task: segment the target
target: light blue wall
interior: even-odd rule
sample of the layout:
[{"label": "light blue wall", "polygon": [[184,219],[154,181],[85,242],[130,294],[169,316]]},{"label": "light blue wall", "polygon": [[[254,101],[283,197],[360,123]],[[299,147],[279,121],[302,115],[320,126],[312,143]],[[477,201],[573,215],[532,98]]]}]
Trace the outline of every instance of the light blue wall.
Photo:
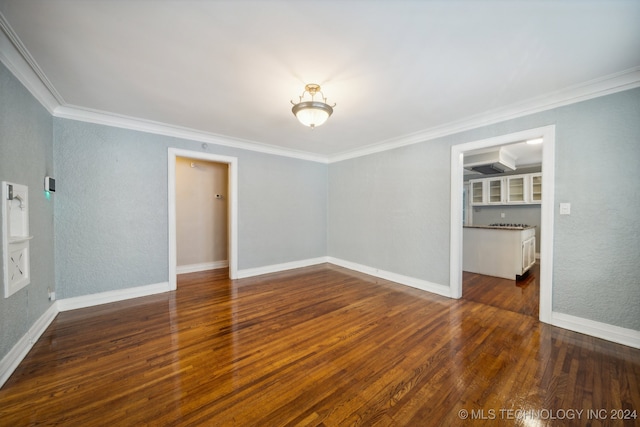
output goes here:
[{"label": "light blue wall", "polygon": [[198,142],[64,119],[54,119],[54,161],[58,171],[55,220],[56,225],[57,281],[61,298],[66,298],[168,281],[167,148],[171,147],[238,157],[238,266],[239,270],[324,256],[326,251],[327,166],[319,163],[208,144],[206,149]]},{"label": "light blue wall", "polygon": [[[450,147],[454,145],[552,124],[556,125],[554,265],[553,280],[553,307],[554,311],[640,331],[640,286],[637,269],[640,264],[640,193],[640,89],[634,89],[406,147],[331,164],[329,170],[329,225],[328,250],[330,256],[448,286],[449,282],[450,168]],[[558,215],[558,202],[572,202],[572,215],[562,217]]]},{"label": "light blue wall", "polygon": [[[52,135],[52,117],[31,95],[4,66],[0,63],[0,181],[7,181],[27,185],[29,189],[30,232],[34,237],[30,242],[31,270],[31,283],[8,298],[4,298],[4,289],[0,286],[0,360],[25,335],[30,327],[50,306],[47,289],[55,287],[54,259],[54,232],[53,215],[55,199],[47,200],[44,193],[43,180],[46,175],[53,175]],[[0,277],[2,277],[2,266],[0,261]]]},{"label": "light blue wall", "polygon": [[[562,125],[557,127],[555,199],[556,203],[554,254],[554,307],[556,311],[640,331],[640,281],[638,272],[640,258],[640,88],[557,109],[557,122]],[[558,206],[562,202],[571,202],[571,216],[559,216]]]},{"label": "light blue wall", "polygon": [[416,144],[393,150],[331,164],[329,168],[329,256],[447,286],[449,281],[449,260],[448,247],[450,216],[449,207],[450,157],[448,144]]}]

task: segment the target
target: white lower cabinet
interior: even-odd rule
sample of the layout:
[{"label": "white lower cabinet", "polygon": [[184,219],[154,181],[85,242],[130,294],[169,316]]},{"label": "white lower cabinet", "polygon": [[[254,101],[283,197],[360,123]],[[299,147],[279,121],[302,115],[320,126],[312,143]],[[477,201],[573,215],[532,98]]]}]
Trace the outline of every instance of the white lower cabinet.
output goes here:
[{"label": "white lower cabinet", "polygon": [[522,242],[522,272],[519,274],[522,275],[535,264],[536,260],[535,255],[536,251],[535,238],[535,234]]},{"label": "white lower cabinet", "polygon": [[535,264],[535,226],[525,229],[507,228],[483,226],[464,226],[463,231],[463,270],[470,272],[515,280],[517,276],[523,275],[527,271]]}]

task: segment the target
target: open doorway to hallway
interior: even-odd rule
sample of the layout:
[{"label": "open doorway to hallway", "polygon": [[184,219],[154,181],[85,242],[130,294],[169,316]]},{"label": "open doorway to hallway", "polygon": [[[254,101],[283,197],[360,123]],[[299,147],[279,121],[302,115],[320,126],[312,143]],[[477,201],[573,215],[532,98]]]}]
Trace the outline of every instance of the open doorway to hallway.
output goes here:
[{"label": "open doorway to hallway", "polygon": [[238,262],[237,246],[238,232],[238,203],[237,198],[238,188],[238,158],[207,153],[173,148],[168,148],[168,252],[169,288],[174,291],[177,287],[178,257],[178,223],[177,214],[178,210],[177,187],[177,167],[179,158],[184,158],[189,169],[197,169],[200,163],[201,170],[207,162],[222,165],[221,172],[226,167],[226,191],[213,191],[214,202],[223,202],[226,209],[226,254],[229,278],[233,279],[237,278]]},{"label": "open doorway to hallway", "polygon": [[228,267],[228,164],[222,163],[178,157],[176,157],[176,250],[177,274],[189,273],[224,268]]}]

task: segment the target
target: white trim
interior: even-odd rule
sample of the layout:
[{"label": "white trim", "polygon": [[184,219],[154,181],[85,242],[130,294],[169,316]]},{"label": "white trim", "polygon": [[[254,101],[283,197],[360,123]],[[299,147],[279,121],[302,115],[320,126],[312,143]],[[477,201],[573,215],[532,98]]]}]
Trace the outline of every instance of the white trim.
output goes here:
[{"label": "white trim", "polygon": [[0,12],[0,56],[0,60],[11,72],[48,111],[53,114],[55,108],[65,101],[62,98],[57,92],[11,27],[4,16]]},{"label": "white trim", "polygon": [[307,259],[303,260],[265,266],[240,270],[238,272],[237,279],[252,277],[260,275],[273,273],[320,264],[328,262],[326,257],[319,257],[317,258]]},{"label": "white trim", "polygon": [[554,92],[531,98],[527,100],[410,134],[397,137],[375,143],[368,146],[328,156],[309,152],[295,150],[242,139],[205,132],[183,127],[66,104],[63,99],[33,59],[1,13],[0,14],[0,60],[53,116],[58,117],[192,140],[322,163],[331,163],[372,154],[426,141],[480,127],[622,91],[640,87],[640,67],[636,67],[579,84]]},{"label": "white trim", "polygon": [[451,291],[450,287],[403,275],[371,267],[332,257],[328,257],[327,261],[332,264],[370,275],[376,277],[398,283],[402,285],[408,286],[447,297],[451,297]]},{"label": "white trim", "polygon": [[541,227],[540,246],[539,250],[540,256],[540,290],[539,313],[539,320],[546,323],[550,323],[553,309],[553,290],[554,230],[555,176],[555,125],[545,127],[542,133],[544,140],[543,144],[542,163],[542,185],[543,193],[541,203]]},{"label": "white trim", "polygon": [[100,305],[120,301],[147,296],[166,292],[170,291],[168,282],[153,284],[104,292],[76,297],[61,299],[57,301],[58,309],[61,312]]},{"label": "white trim", "polygon": [[22,337],[0,361],[0,388],[2,387],[29,352],[39,338],[53,321],[58,313],[57,302],[54,302],[35,322],[29,329],[26,334]]},{"label": "white trim", "polygon": [[[160,283],[154,285],[150,285],[84,296],[58,300],[52,304],[42,316],[33,324],[29,330],[0,361],[0,389],[22,361],[36,342],[53,321],[59,312],[151,295],[168,291],[168,283]],[[317,258],[244,270],[238,273],[244,278],[314,265],[326,262],[376,277],[441,295],[451,297],[448,287],[366,266],[332,257]],[[550,324],[558,327],[635,348],[640,348],[640,331],[620,327],[557,312],[552,312]]]},{"label": "white trim", "polygon": [[592,336],[627,346],[640,349],[640,331],[633,330],[570,315],[556,312],[552,312],[550,324],[572,331]]},{"label": "white trim", "polygon": [[349,151],[327,156],[313,153],[294,150],[188,128],[70,105],[61,105],[54,109],[53,115],[58,117],[134,130],[243,149],[322,163],[333,163],[353,158],[360,157],[426,141],[540,112],[622,91],[640,87],[640,67],[635,67],[630,69],[596,79],[558,91],[525,100],[521,102],[482,113],[407,135],[403,135]]},{"label": "white trim", "polygon": [[197,272],[206,271],[215,269],[226,268],[229,264],[227,260],[218,261],[201,263],[176,266],[176,274],[181,274]]},{"label": "white trim", "polygon": [[427,141],[509,120],[611,94],[635,88],[640,87],[640,66],[629,69],[557,91],[525,100],[521,102],[485,112],[414,133],[393,138],[349,151],[328,156],[328,162],[332,163],[390,150],[401,147]]},{"label": "white trim", "polygon": [[[463,189],[464,183],[463,168],[464,150],[458,145],[451,146],[451,158],[450,169],[451,173],[450,184],[450,269],[450,297],[458,299],[462,297],[462,261],[463,255],[462,238],[463,216],[462,218],[463,206]],[[469,192],[468,197],[472,197]]]},{"label": "white trim", "polygon": [[169,289],[177,290],[177,242],[176,219],[176,161],[178,157],[222,163],[228,164],[228,249],[229,279],[237,279],[238,251],[238,161],[236,157],[226,156],[168,147],[168,238]]},{"label": "white trim", "polygon": [[540,299],[539,320],[546,323],[551,323],[552,301],[554,209],[555,157],[555,125],[547,126],[451,146],[451,184],[450,195],[451,199],[450,210],[451,214],[450,235],[450,275],[451,297],[456,298],[462,297],[462,206],[463,162],[464,152],[477,149],[497,146],[516,141],[520,141],[542,136],[544,139],[542,161],[542,179],[543,195],[541,203],[541,238]]},{"label": "white trim", "polygon": [[300,151],[232,137],[175,125],[102,111],[71,105],[62,105],[55,108],[53,115],[56,117],[132,130],[190,140],[263,153],[323,163],[327,163],[326,156],[308,152]]}]

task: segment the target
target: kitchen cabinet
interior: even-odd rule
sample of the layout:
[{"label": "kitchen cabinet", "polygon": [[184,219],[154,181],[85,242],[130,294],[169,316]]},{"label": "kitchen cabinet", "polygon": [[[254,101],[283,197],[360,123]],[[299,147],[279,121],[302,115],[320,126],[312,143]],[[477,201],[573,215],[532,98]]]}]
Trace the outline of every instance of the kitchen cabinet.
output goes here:
[{"label": "kitchen cabinet", "polygon": [[520,228],[516,227],[470,226],[463,226],[463,270],[469,272],[514,280],[528,271],[535,263],[535,227]]},{"label": "kitchen cabinet", "polygon": [[505,178],[506,182],[507,196],[507,203],[524,203],[528,200],[525,197],[526,190],[525,183],[527,181],[525,175],[520,175],[518,176],[511,176]]},{"label": "kitchen cabinet", "polygon": [[529,179],[528,185],[530,190],[529,195],[529,203],[541,203],[542,199],[542,175],[540,172],[535,174],[528,174],[528,181]]},{"label": "kitchen cabinet", "polygon": [[535,264],[535,252],[536,248],[535,241],[535,232],[532,236],[528,237],[524,237],[524,240],[522,242],[522,271],[521,275],[529,269]]},{"label": "kitchen cabinet", "polygon": [[471,205],[482,205],[486,203],[486,190],[485,192],[486,180],[470,180],[471,198]]},{"label": "kitchen cabinet", "polygon": [[534,204],[539,204],[542,200],[542,173],[534,173],[530,174],[514,175],[503,177],[486,178],[469,180],[472,195],[471,204],[475,206],[484,205]]},{"label": "kitchen cabinet", "polygon": [[493,178],[491,179],[487,179],[488,197],[487,204],[502,204],[504,201],[504,178]]}]

